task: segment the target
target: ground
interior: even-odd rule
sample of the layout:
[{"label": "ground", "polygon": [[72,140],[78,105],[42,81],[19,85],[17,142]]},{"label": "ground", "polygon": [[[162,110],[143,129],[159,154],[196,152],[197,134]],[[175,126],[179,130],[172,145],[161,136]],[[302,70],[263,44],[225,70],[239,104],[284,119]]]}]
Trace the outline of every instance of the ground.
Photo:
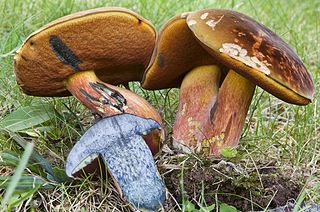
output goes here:
[{"label": "ground", "polygon": [[286,205],[288,201],[297,199],[303,186],[304,181],[302,176],[291,176],[292,170],[285,170],[280,167],[277,167],[275,163],[269,162],[266,164],[256,161],[255,165],[251,164],[245,164],[228,162],[224,160],[208,160],[204,165],[203,162],[199,162],[199,158],[190,157],[184,160],[183,167],[178,170],[173,170],[165,174],[165,182],[169,191],[177,201],[182,202],[182,197],[186,198],[199,207],[218,203],[226,203],[233,206],[242,211],[270,209]]}]

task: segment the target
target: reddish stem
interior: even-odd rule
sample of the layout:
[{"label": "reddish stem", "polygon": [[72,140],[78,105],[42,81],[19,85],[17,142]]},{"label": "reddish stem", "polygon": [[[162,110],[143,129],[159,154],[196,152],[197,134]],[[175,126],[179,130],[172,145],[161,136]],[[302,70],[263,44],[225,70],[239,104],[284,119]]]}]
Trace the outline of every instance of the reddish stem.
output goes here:
[{"label": "reddish stem", "polygon": [[[94,72],[95,71],[82,71],[74,74],[66,80],[66,86],[69,91],[81,102],[94,113],[98,114],[103,117],[123,113],[130,113],[145,118],[153,119],[161,124],[162,122],[161,118],[157,110],[144,99],[136,94],[126,89],[105,83],[98,79]],[[150,148],[153,154],[157,153],[160,148],[160,142],[163,138],[163,131],[160,132],[156,130],[144,136],[145,140]]]}]

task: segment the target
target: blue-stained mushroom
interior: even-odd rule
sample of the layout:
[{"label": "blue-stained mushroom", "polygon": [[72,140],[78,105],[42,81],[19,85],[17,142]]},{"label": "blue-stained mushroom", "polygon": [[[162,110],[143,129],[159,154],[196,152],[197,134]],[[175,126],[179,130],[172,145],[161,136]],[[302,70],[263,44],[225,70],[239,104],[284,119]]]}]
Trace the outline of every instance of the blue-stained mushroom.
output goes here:
[{"label": "blue-stained mushroom", "polygon": [[[104,117],[117,114],[128,113],[155,120],[161,124],[161,117],[157,110],[145,99],[134,93],[117,85],[124,84],[134,81],[140,81],[153,52],[156,36],[156,30],[148,20],[128,9],[116,7],[103,7],[79,12],[62,17],[45,25],[30,35],[18,50],[14,58],[14,71],[18,85],[25,94],[36,96],[50,96],[55,97],[73,95],[83,104],[94,113]],[[144,138],[153,154],[159,152],[164,132],[155,130],[153,133]],[[91,171],[96,169],[93,165]]]},{"label": "blue-stained mushroom", "polygon": [[71,177],[93,161],[93,160],[99,156],[103,159],[108,170],[115,182],[120,194],[137,209],[152,211],[158,209],[165,202],[165,186],[158,172],[151,152],[143,138],[143,136],[147,135],[156,129],[160,130],[160,125],[156,121],[139,117],[131,114],[119,114],[101,119],[89,128],[72,149],[68,156],[66,166],[66,174]]}]

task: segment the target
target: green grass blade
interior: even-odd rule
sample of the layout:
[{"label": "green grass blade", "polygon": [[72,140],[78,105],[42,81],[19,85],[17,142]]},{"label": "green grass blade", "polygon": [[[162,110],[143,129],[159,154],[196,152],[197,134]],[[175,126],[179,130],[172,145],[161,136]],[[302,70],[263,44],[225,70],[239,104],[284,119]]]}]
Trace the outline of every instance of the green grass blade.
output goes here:
[{"label": "green grass blade", "polygon": [[43,123],[49,120],[54,116],[55,112],[52,106],[50,105],[42,105],[38,104],[40,105],[35,105],[31,106],[21,107],[8,115],[0,121],[0,126],[5,129],[12,132],[19,132],[19,131],[31,128]]},{"label": "green grass blade", "polygon": [[19,160],[19,155],[16,153],[12,151],[6,150],[2,152],[0,152],[0,165],[3,166],[15,166],[15,167],[19,164],[20,158]]},{"label": "green grass blade", "polygon": [[[48,160],[47,160],[34,149],[33,150],[31,156],[31,160],[32,160],[37,163],[41,165],[45,170],[47,172],[52,175],[54,173],[51,165]],[[21,147],[26,148],[29,142],[28,142],[18,134],[16,133],[10,132],[10,135]]]},{"label": "green grass blade", "polygon": [[[0,152],[0,166],[4,166],[17,167],[20,161],[21,155],[18,154],[12,151],[6,150],[2,152]],[[44,161],[40,162],[34,161],[35,160],[31,156],[29,161],[27,165],[27,168],[32,172],[30,173],[34,173],[37,175],[43,176],[43,170],[44,168],[40,165],[44,163]],[[1,175],[0,177],[0,182],[1,180]],[[34,154],[33,152],[32,154]],[[46,170],[45,171],[46,173]]]},{"label": "green grass blade", "polygon": [[1,208],[0,206],[1,211],[5,210],[7,204],[11,196],[14,192],[16,187],[17,186],[20,179],[25,168],[32,153],[33,147],[34,146],[33,143],[28,143],[25,148],[25,150],[23,154],[19,164],[16,170],[14,175],[12,176],[11,181],[7,189],[3,199],[1,203]]},{"label": "green grass blade", "polygon": [[13,211],[13,208],[18,206],[22,204],[22,203],[28,199],[32,198],[33,194],[41,187],[39,185],[34,188],[30,189],[26,191],[21,192],[13,194],[13,196],[11,197],[9,202],[8,205],[7,211]]},{"label": "green grass blade", "polygon": [[304,190],[303,190],[296,201],[295,205],[293,209],[293,212],[299,212],[300,210],[300,208],[305,199],[306,195],[306,191]]},{"label": "green grass blade", "polygon": [[[42,178],[37,176],[31,176],[27,175],[29,176],[21,176],[21,178],[19,180],[15,189],[18,190],[29,190],[39,186],[39,187],[47,189],[52,188],[54,188],[54,186]],[[0,189],[6,189],[10,184],[12,177],[13,176],[0,176]]]},{"label": "green grass blade", "polygon": [[[58,182],[62,182],[62,180],[60,178],[56,177],[55,173],[49,161],[47,160],[34,149],[32,152],[31,156],[31,160],[40,165],[48,175],[47,178],[54,181]],[[19,135],[17,133],[11,132],[10,131],[10,136],[21,146],[24,148],[27,146],[28,142]]]}]

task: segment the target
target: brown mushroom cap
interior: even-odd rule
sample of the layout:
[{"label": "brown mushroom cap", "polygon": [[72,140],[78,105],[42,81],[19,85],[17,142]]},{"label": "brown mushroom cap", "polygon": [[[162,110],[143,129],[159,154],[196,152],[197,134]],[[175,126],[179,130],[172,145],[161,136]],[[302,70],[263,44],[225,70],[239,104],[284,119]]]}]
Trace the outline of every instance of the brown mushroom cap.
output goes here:
[{"label": "brown mushroom cap", "polygon": [[[179,87],[182,80],[186,73],[197,66],[202,65],[222,63],[226,68],[233,69],[256,84],[275,96],[287,102],[298,104],[307,104],[312,100],[314,93],[314,86],[311,76],[297,55],[283,40],[270,30],[249,17],[240,13],[228,10],[218,9],[206,9],[198,11],[187,13],[175,17],[168,21],[161,31],[157,40],[155,50],[148,68],[143,79],[142,86],[147,89],[160,89],[174,87]],[[195,37],[199,42],[193,41]]]},{"label": "brown mushroom cap", "polygon": [[156,37],[156,32],[152,24],[142,17],[131,11],[123,8],[98,8],[77,13],[61,18],[46,25],[29,36],[17,53],[14,59],[14,69],[17,81],[24,93],[37,96],[61,96],[70,95],[65,86],[65,79],[76,72],[88,70],[94,70],[97,75],[101,80],[115,85],[141,79],[144,71],[149,62],[153,50]]},{"label": "brown mushroom cap", "polygon": [[188,73],[191,69],[203,65],[218,64],[199,44],[191,32],[186,23],[186,17],[187,13],[184,14],[178,15],[170,19],[161,29],[156,42],[156,46],[151,59],[149,66],[146,71],[142,82],[142,87],[149,89],[160,89],[176,87],[180,87],[182,81],[186,73]]},{"label": "brown mushroom cap", "polygon": [[245,15],[234,11],[219,9],[205,9],[193,13],[189,13],[187,19],[187,23],[189,27],[200,42],[211,55],[228,67],[233,69],[253,82],[277,97],[285,101],[296,104],[307,104],[313,99],[314,93],[314,86],[311,76],[302,62],[293,50],[289,46],[289,45],[273,32],[266,27]]}]

